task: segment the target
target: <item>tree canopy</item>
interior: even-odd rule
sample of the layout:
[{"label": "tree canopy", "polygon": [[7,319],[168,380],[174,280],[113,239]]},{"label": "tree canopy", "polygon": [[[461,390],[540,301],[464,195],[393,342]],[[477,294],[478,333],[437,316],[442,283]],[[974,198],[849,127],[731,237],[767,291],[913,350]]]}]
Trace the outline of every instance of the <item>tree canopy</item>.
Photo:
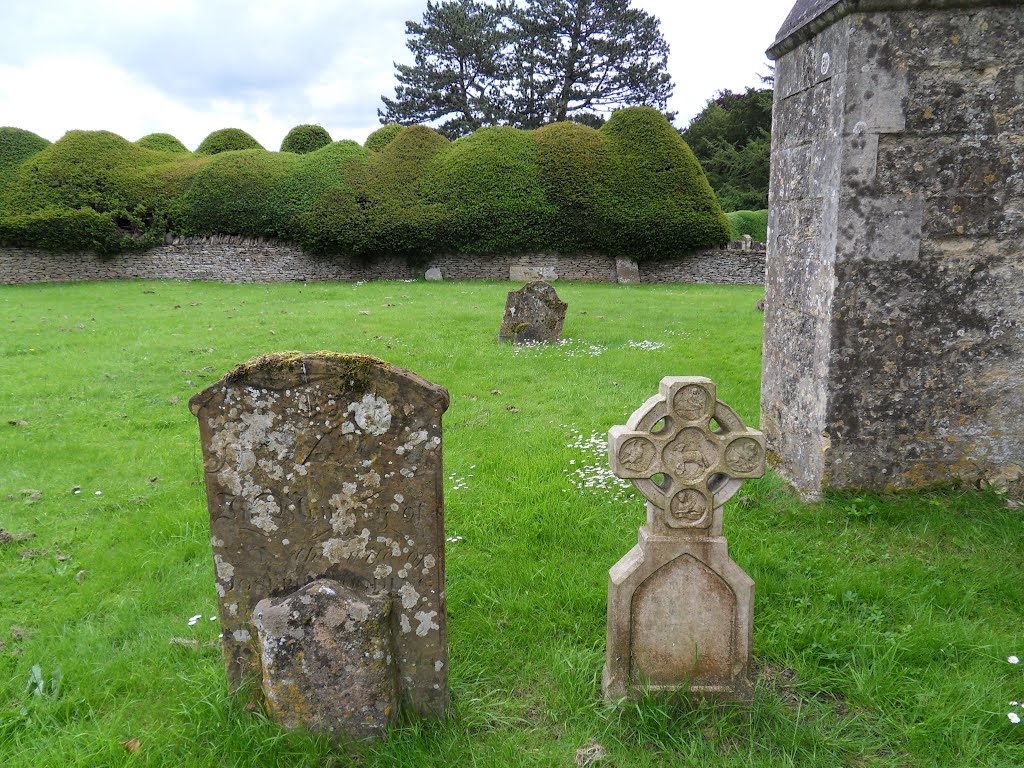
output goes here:
[{"label": "tree canopy", "polygon": [[414,65],[396,64],[397,85],[393,99],[382,96],[384,108],[377,111],[382,123],[412,124],[437,121],[441,132],[453,139],[484,127],[501,125],[528,128],[569,120],[598,127],[615,108],[632,105],[652,106],[664,111],[674,86],[667,71],[668,46],[653,15],[630,7],[630,0],[499,0],[495,4],[478,0],[429,1],[421,23],[406,22],[407,46],[414,55]]},{"label": "tree canopy", "polygon": [[770,143],[773,90],[747,88],[746,93],[735,93],[725,90],[718,93],[681,133],[699,160],[723,208],[728,211],[767,208],[770,168]]}]

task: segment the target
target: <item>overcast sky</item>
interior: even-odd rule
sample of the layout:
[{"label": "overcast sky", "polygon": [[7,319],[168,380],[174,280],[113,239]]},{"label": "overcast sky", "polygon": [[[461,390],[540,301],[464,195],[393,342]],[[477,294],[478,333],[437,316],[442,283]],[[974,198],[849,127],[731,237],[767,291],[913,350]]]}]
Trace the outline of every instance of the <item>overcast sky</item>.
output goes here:
[{"label": "overcast sky", "polygon": [[[32,130],[53,142],[70,129],[107,129],[133,141],[151,132],[172,133],[193,150],[210,131],[226,127],[241,128],[275,151],[291,126],[319,122],[336,139],[362,140],[379,126],[380,95],[394,96],[394,62],[412,63],[405,45],[405,20],[420,20],[427,0],[305,0],[301,2],[247,0],[0,0],[5,42],[0,49],[0,124]],[[634,0],[633,5],[656,15],[671,49],[669,67],[676,89],[669,108],[679,113],[677,124],[685,125],[717,90],[760,86],[759,76],[768,71],[765,53],[795,0]]]}]

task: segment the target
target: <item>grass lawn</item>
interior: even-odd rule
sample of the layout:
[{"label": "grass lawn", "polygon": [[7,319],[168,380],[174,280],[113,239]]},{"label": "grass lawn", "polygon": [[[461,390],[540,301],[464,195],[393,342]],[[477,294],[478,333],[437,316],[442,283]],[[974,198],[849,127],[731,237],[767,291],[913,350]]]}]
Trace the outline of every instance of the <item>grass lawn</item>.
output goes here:
[{"label": "grass lawn", "polygon": [[[578,750],[599,744],[607,754],[596,766],[1018,766],[1024,764],[1024,727],[1008,720],[1009,700],[1024,700],[1024,665],[1009,665],[1009,654],[1024,655],[1021,566],[1024,561],[1024,514],[1006,509],[996,494],[952,490],[895,497],[835,495],[818,504],[803,504],[773,476],[747,483],[725,511],[731,555],[756,581],[754,653],[762,673],[752,708],[724,710],[648,700],[609,709],[601,699],[608,568],[632,546],[645,513],[638,493],[607,476],[603,436],[655,392],[663,375],[707,375],[717,380],[719,396],[752,425],[757,425],[761,334],[757,287],[556,285],[569,308],[561,347],[519,349],[495,343],[508,284],[400,283],[249,286],[130,282],[0,289],[0,528],[35,536],[0,544],[0,766],[574,766]],[[290,349],[359,352],[383,358],[448,388],[452,401],[444,422],[448,548],[447,565],[452,712],[445,723],[411,722],[394,730],[387,741],[341,751],[308,734],[284,734],[243,697],[229,698],[217,638],[215,593],[197,427],[187,399],[252,355]]]}]

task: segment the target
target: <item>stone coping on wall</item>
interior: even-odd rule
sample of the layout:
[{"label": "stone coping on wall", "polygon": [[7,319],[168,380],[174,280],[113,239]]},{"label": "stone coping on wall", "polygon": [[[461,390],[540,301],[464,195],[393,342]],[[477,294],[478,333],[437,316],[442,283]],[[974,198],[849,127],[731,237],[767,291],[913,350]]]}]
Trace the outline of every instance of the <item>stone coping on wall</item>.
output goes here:
[{"label": "stone coping on wall", "polygon": [[766,52],[769,59],[776,60],[848,15],[884,11],[915,11],[977,8],[991,6],[1006,6],[1019,5],[1022,0],[798,0],[777,34],[776,39]]},{"label": "stone coping on wall", "polygon": [[410,265],[404,257],[381,257],[371,260],[339,256],[311,256],[293,243],[231,236],[202,238],[175,238],[145,251],[103,256],[88,252],[63,253],[24,248],[0,248],[0,284],[17,285],[40,283],[143,279],[205,280],[229,283],[265,283],[303,281],[411,280],[417,279],[514,281],[547,280],[634,283],[702,283],[764,285],[765,245],[747,240],[691,253],[669,260],[635,262],[631,259],[597,254],[572,255],[551,253],[482,255],[456,254],[436,256],[419,265]]}]

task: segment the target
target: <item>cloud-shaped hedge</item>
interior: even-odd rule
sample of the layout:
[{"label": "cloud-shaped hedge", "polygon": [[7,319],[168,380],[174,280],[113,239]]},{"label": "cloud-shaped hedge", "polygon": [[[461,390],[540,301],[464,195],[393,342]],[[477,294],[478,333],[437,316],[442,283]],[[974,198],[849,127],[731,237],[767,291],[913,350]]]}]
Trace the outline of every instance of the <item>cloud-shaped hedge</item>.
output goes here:
[{"label": "cloud-shaped hedge", "polygon": [[176,155],[139,146],[107,131],[70,131],[58,141],[28,158],[16,170],[10,181],[0,191],[0,209],[4,216],[0,221],[1,243],[67,250],[91,247],[100,252],[106,252],[145,247],[165,232],[164,214],[175,191],[169,167],[181,162]]},{"label": "cloud-shaped hedge", "polygon": [[384,125],[370,134],[365,141],[364,146],[367,150],[374,152],[382,151],[405,127],[399,124],[391,123]]},{"label": "cloud-shaped hedge", "polygon": [[171,142],[150,137],[135,144],[107,132],[73,132],[21,160],[0,192],[0,243],[55,248],[94,247],[102,252],[146,246],[169,232],[185,235],[232,234],[287,239],[315,253],[360,255],[403,254],[412,257],[438,251],[488,254],[530,251],[591,252],[631,255],[640,259],[669,257],[729,240],[728,223],[693,153],[660,113],[645,107],[619,110],[600,130],[565,122],[530,131],[505,127],[487,128],[452,143],[428,127],[383,126],[362,147],[351,141],[334,142],[305,154],[246,148],[236,128],[211,134],[194,156],[176,151]]},{"label": "cloud-shaped hedge", "polygon": [[230,151],[235,151],[251,149],[264,149],[257,140],[245,131],[237,128],[224,128],[210,133],[200,144],[196,151],[197,155],[212,155]]},{"label": "cloud-shaped hedge", "polygon": [[332,143],[331,135],[320,125],[305,124],[296,126],[290,130],[283,140],[280,151],[298,154],[305,154],[319,149]]},{"label": "cloud-shaped hedge", "polygon": [[171,134],[163,133],[151,133],[135,142],[138,146],[150,149],[176,154],[192,154],[182,142]]},{"label": "cloud-shaped hedge", "polygon": [[31,157],[46,148],[51,143],[44,138],[30,131],[12,127],[0,127],[0,216],[4,215],[3,189],[11,181],[19,167]]},{"label": "cloud-shaped hedge", "polygon": [[30,157],[45,149],[51,143],[44,138],[30,131],[13,127],[0,127],[0,178],[8,175]]}]

